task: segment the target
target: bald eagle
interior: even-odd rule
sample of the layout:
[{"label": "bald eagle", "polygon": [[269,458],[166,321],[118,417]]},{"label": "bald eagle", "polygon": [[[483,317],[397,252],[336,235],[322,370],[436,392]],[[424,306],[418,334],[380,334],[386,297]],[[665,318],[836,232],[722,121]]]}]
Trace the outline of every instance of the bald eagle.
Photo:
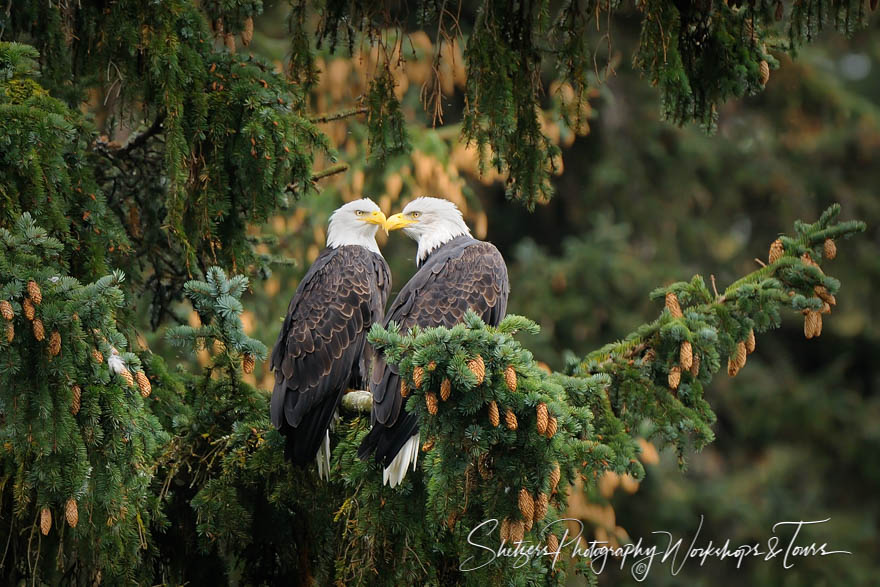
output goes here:
[{"label": "bald eagle", "polygon": [[[452,202],[437,198],[423,197],[410,202],[401,213],[391,216],[386,223],[386,230],[403,229],[404,233],[418,242],[416,261],[419,269],[396,297],[385,318],[385,327],[393,320],[404,332],[413,327],[453,326],[462,321],[467,309],[472,309],[489,325],[497,326],[505,315],[509,290],[507,269],[503,258],[494,245],[473,238],[458,209]],[[384,467],[383,482],[394,487],[402,481],[410,464],[415,468],[419,447],[418,421],[416,417],[403,409],[404,401],[400,393],[400,379],[397,367],[386,363],[381,355],[376,355],[373,360],[370,388],[373,399],[372,419],[374,425],[359,447],[359,457],[366,458],[371,452]]]},{"label": "bald eagle", "polygon": [[301,467],[316,458],[320,477],[329,477],[329,430],[342,397],[348,387],[359,387],[365,383],[372,348],[365,344],[367,333],[374,322],[381,321],[391,282],[389,268],[374,239],[378,229],[387,220],[375,203],[367,198],[345,204],[332,214],[329,222],[326,247],[319,255],[300,283],[292,299],[271,356],[271,367],[276,373],[270,408],[272,423],[285,437],[285,455]]}]

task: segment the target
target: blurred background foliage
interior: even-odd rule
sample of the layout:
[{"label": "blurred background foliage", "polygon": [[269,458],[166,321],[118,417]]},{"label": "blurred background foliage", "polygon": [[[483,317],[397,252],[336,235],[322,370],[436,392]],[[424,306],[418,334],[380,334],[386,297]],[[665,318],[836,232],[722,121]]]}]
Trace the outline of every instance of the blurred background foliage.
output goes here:
[{"label": "blurred background foliage", "polygon": [[[680,128],[659,119],[660,97],[630,62],[640,32],[636,11],[622,10],[614,16],[614,75],[595,87],[582,115],[589,121],[579,132],[566,125],[554,96],[570,88],[552,84],[552,72],[546,72],[544,130],[562,148],[562,165],[554,180],[555,196],[532,213],[507,203],[500,174],[491,170],[481,175],[475,151],[458,142],[464,74],[460,45],[443,45],[443,123],[434,127],[419,98],[430,75],[433,48],[428,33],[413,31],[404,43],[403,62],[392,70],[413,152],[391,158],[383,170],[370,169],[363,116],[320,124],[349,168],[343,174],[319,181],[320,192],[306,197],[293,215],[277,215],[263,228],[278,238],[276,253],[304,261],[255,284],[244,321],[252,336],[270,342],[298,280],[323,245],[327,217],[340,203],[364,195],[374,198],[386,212],[398,211],[411,197],[437,194],[457,202],[477,236],[497,244],[510,265],[512,289],[509,311],[536,319],[542,331],[533,337],[521,334],[522,343],[555,370],[563,367],[568,352],[579,357],[654,317],[660,306],[647,297],[653,287],[699,274],[714,275],[720,289],[757,266],[753,258],[765,258],[767,244],[798,218],[814,218],[833,201],[842,203],[845,218],[865,219],[870,233],[845,245],[853,248],[832,269],[845,285],[821,339],[804,340],[801,320],[786,315],[782,329],[760,338],[750,364],[738,378],[717,377],[706,396],[718,414],[715,442],[690,460],[690,469],[681,474],[673,451],[659,455],[647,444],[642,458],[650,467],[643,483],[608,472],[598,486],[571,500],[570,514],[587,521],[586,536],[612,540],[649,539],[653,530],[667,530],[689,542],[704,515],[700,541],[765,542],[777,520],[832,519],[802,536],[855,555],[800,559],[792,570],[771,562],[749,562],[738,572],[730,561],[685,565],[678,577],[659,566],[649,576],[650,585],[730,585],[745,582],[764,585],[870,584],[876,578],[880,520],[880,427],[879,369],[873,357],[880,356],[880,330],[874,321],[880,304],[873,291],[879,283],[880,170],[875,161],[880,141],[880,53],[877,22],[851,38],[827,32],[792,60],[783,54],[762,95],[723,105],[713,134],[691,124]],[[365,49],[353,59],[325,54],[316,61],[321,74],[309,97],[316,113],[357,108],[376,55]],[[285,6],[268,6],[257,22],[253,48],[282,64],[286,49]],[[396,291],[414,271],[414,245],[397,234],[381,245],[393,271]],[[635,580],[609,563],[599,584],[635,584]],[[254,374],[254,383],[268,390],[272,376],[264,363]],[[318,157],[315,169],[333,164]]]}]

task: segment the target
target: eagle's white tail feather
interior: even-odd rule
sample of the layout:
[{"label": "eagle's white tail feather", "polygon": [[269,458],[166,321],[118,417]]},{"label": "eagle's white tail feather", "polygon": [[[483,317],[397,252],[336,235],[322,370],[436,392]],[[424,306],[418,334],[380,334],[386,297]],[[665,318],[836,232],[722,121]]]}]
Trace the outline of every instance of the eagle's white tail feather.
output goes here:
[{"label": "eagle's white tail feather", "polygon": [[330,468],[330,446],[329,431],[325,431],[325,436],[323,441],[319,446],[316,456],[319,478],[329,480]]},{"label": "eagle's white tail feather", "polygon": [[420,435],[418,433],[410,437],[388,466],[383,471],[383,483],[393,488],[400,484],[404,478],[411,462],[414,471],[417,461]]}]

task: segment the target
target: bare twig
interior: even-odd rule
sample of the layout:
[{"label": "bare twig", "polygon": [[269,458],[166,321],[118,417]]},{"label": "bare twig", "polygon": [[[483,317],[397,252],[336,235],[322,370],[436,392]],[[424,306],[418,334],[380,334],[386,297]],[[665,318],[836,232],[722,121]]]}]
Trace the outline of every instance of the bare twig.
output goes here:
[{"label": "bare twig", "polygon": [[342,162],[330,166],[326,168],[321,171],[316,173],[311,176],[311,181],[315,182],[321,179],[340,173],[345,172],[350,166],[346,163]]},{"label": "bare twig", "polygon": [[354,116],[368,112],[368,107],[356,107],[349,109],[343,110],[333,113],[321,115],[310,119],[310,122],[318,124],[319,123],[325,123]]}]

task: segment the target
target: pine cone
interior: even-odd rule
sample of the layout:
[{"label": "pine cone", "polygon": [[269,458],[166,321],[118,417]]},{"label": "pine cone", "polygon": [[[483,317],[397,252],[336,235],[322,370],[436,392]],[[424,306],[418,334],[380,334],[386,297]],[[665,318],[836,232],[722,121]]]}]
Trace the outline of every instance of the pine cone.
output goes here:
[{"label": "pine cone", "polygon": [[41,304],[42,298],[42,294],[40,289],[38,285],[34,280],[30,280],[27,285],[27,291],[29,296],[33,303],[37,305]]},{"label": "pine cone", "polygon": [[80,411],[81,403],[81,388],[77,385],[73,385],[72,390],[72,399],[71,406],[70,410],[72,415],[76,415]]},{"label": "pine cone", "polygon": [[422,445],[421,449],[424,453],[429,451],[434,447],[435,443],[435,438],[431,437]]},{"label": "pine cone", "polygon": [[138,371],[135,375],[136,381],[141,394],[143,398],[147,398],[151,393],[151,384],[149,379],[143,371]]},{"label": "pine cone", "polygon": [[245,47],[249,46],[253,38],[254,30],[254,25],[252,17],[248,17],[244,22],[244,27],[241,33],[241,37],[242,43]]},{"label": "pine cone", "polygon": [[255,357],[249,353],[245,353],[243,357],[242,362],[243,370],[245,374],[249,374],[253,373],[255,366]]},{"label": "pine cone", "polygon": [[784,247],[782,242],[780,239],[776,239],[771,245],[770,247],[768,259],[771,264],[776,262],[783,256],[784,252]]},{"label": "pine cone", "polygon": [[416,366],[413,371],[413,382],[416,389],[420,389],[423,381],[425,371],[423,367],[420,366]]},{"label": "pine cone", "polygon": [[809,311],[805,317],[804,329],[805,337],[809,339],[820,336],[822,329],[822,318],[820,312],[813,311]]},{"label": "pine cone", "polygon": [[28,320],[33,320],[35,316],[35,309],[33,304],[29,298],[25,298],[22,303],[23,310],[25,315]]},{"label": "pine cone", "polygon": [[691,368],[693,361],[693,352],[692,345],[689,341],[685,341],[681,343],[680,350],[680,362],[682,370],[688,370]]},{"label": "pine cone", "polygon": [[510,531],[509,529],[510,537],[510,542],[514,544],[520,542],[524,539],[525,529],[523,521],[519,520],[510,522]]},{"label": "pine cone", "polygon": [[556,553],[559,549],[559,544],[558,539],[555,534],[551,533],[547,535],[547,543],[548,553]]},{"label": "pine cone", "polygon": [[675,293],[669,291],[666,295],[665,302],[666,307],[674,318],[681,318],[683,315],[682,311],[680,307],[678,299]]},{"label": "pine cone", "polygon": [[534,516],[534,501],[531,495],[526,488],[521,488],[518,497],[518,504],[520,512],[524,520],[531,520]]},{"label": "pine cone", "polygon": [[556,463],[551,471],[549,478],[550,482],[550,489],[551,493],[555,493],[559,482],[561,478],[561,472],[560,467],[558,463]]},{"label": "pine cone", "polygon": [[549,419],[549,415],[546,403],[542,402],[537,406],[537,430],[539,434],[544,435],[546,432]]},{"label": "pine cone", "polygon": [[670,389],[674,390],[678,388],[680,383],[681,377],[681,367],[678,365],[674,365],[670,370],[668,374],[668,385]]},{"label": "pine cone", "polygon": [[504,373],[506,385],[511,392],[516,392],[518,383],[516,371],[512,365],[508,365]]},{"label": "pine cone", "polygon": [[236,44],[234,35],[231,33],[226,33],[224,36],[224,40],[226,48],[233,54],[236,50]]},{"label": "pine cone", "polygon": [[831,312],[831,306],[829,303],[825,302],[824,301],[822,310],[819,312],[822,314],[830,314]]},{"label": "pine cone", "polygon": [[70,526],[70,527],[75,528],[78,522],[78,508],[76,500],[71,498],[66,502],[65,511],[66,520]]},{"label": "pine cone", "polygon": [[533,526],[533,519],[530,518],[523,521],[524,527],[524,531],[527,532],[531,530]]},{"label": "pine cone", "polygon": [[57,330],[52,333],[50,337],[49,348],[49,352],[51,356],[56,356],[60,353],[61,349],[61,338],[60,334]]},{"label": "pine cone", "polygon": [[425,395],[425,399],[428,411],[432,415],[436,415],[438,410],[438,400],[436,394],[432,392],[427,392]]},{"label": "pine cone", "polygon": [[432,372],[436,369],[437,365],[436,361],[430,361],[426,367],[427,372]]},{"label": "pine cone", "polygon": [[728,361],[728,374],[730,377],[734,377],[737,375],[740,368],[737,363],[734,357],[730,357]]},{"label": "pine cone", "polygon": [[747,350],[745,342],[741,341],[737,344],[736,354],[735,356],[738,369],[745,367],[747,356]]},{"label": "pine cone", "polygon": [[557,431],[558,427],[558,423],[556,417],[550,417],[548,421],[546,432],[546,437],[551,440]]},{"label": "pine cone", "polygon": [[477,355],[474,359],[468,361],[467,365],[469,369],[475,376],[478,384],[482,384],[485,378],[485,365],[483,360],[481,356]]},{"label": "pine cone", "polygon": [[829,239],[825,239],[823,249],[824,257],[829,260],[833,260],[836,256],[837,252],[836,245],[833,239],[827,238]]},{"label": "pine cone", "polygon": [[748,353],[754,352],[756,347],[756,339],[754,329],[750,329],[750,330],[745,341],[745,346]]},{"label": "pine cone", "polygon": [[653,348],[649,348],[645,353],[642,358],[642,365],[650,365],[656,358],[656,352]]},{"label": "pine cone", "polygon": [[814,291],[818,297],[828,304],[832,306],[836,306],[836,298],[831,294],[828,291],[826,287],[819,285],[814,286]]},{"label": "pine cone", "polygon": [[499,409],[497,403],[493,400],[489,405],[489,418],[494,428],[500,425],[500,418]]},{"label": "pine cone", "polygon": [[534,515],[534,521],[539,521],[545,518],[548,511],[549,503],[549,496],[545,493],[542,492],[537,494],[534,504],[535,508]]},{"label": "pine cone", "polygon": [[450,396],[451,392],[451,383],[448,378],[444,378],[441,384],[440,396],[443,401],[447,401]]},{"label": "pine cone", "polygon": [[400,380],[400,393],[403,398],[407,397],[409,393],[409,389],[407,384],[405,380],[402,377]]},{"label": "pine cone", "polygon": [[814,261],[809,253],[810,252],[805,252],[800,257],[802,262],[808,265],[815,267],[819,269],[820,273],[823,273],[819,264]]},{"label": "pine cone", "polygon": [[0,314],[4,319],[8,320],[12,320],[14,317],[14,313],[11,303],[3,299],[0,303]]},{"label": "pine cone", "polygon": [[49,508],[44,507],[41,511],[40,526],[41,532],[44,536],[48,535],[52,525],[52,517]]},{"label": "pine cone", "polygon": [[690,373],[693,377],[697,377],[699,373],[700,365],[700,354],[694,354],[693,361],[692,365],[690,369]]},{"label": "pine cone", "polygon": [[92,351],[92,357],[96,363],[103,363],[104,357],[103,359],[103,354],[96,348],[95,347]]},{"label": "pine cone", "polygon": [[43,341],[45,338],[45,331],[44,326],[41,319],[35,319],[32,324],[33,328],[33,334],[37,341]]},{"label": "pine cone", "polygon": [[761,82],[762,86],[767,84],[769,80],[770,76],[770,70],[768,62],[762,59],[759,65],[760,70]]},{"label": "pine cone", "polygon": [[8,322],[6,326],[6,338],[8,343],[13,342],[15,332],[14,327],[12,322]]},{"label": "pine cone", "polygon": [[499,532],[500,538],[503,541],[510,541],[510,520],[506,518],[501,521]]},{"label": "pine cone", "polygon": [[132,387],[136,386],[135,385],[134,379],[131,373],[127,368],[124,368],[117,374],[125,381],[128,386]]},{"label": "pine cone", "polygon": [[505,414],[505,418],[506,426],[511,430],[517,430],[518,424],[516,416],[512,410],[508,408]]}]

